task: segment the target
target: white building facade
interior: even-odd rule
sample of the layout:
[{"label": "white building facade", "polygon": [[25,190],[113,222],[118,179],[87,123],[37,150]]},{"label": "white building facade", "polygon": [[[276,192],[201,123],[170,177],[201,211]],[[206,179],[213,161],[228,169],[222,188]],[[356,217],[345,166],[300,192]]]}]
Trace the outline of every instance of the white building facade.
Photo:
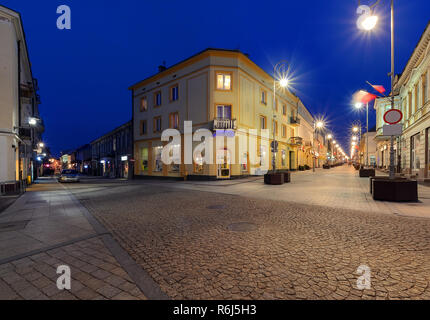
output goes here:
[{"label": "white building facade", "polygon": [[[37,160],[35,154],[43,129],[43,123],[40,119],[38,110],[39,98],[37,94],[37,83],[33,78],[27,50],[27,46],[21,20],[20,14],[0,5],[0,182],[2,186],[2,193],[22,187],[23,183],[32,183]],[[35,121],[32,127],[29,122],[30,118]]]},{"label": "white building facade", "polygon": [[[430,178],[430,88],[429,84],[430,80],[430,22],[413,52],[402,74],[396,77],[394,90],[395,98],[395,108],[401,110],[403,114],[402,124],[403,128],[402,136],[396,139],[395,148],[395,158],[396,172],[421,180]],[[377,131],[375,139],[377,146],[377,163],[379,167],[389,169],[390,154],[390,138],[382,136],[382,128],[385,123],[383,119],[385,112],[391,108],[391,102],[390,98],[381,98],[376,100],[375,107],[377,114]]]}]

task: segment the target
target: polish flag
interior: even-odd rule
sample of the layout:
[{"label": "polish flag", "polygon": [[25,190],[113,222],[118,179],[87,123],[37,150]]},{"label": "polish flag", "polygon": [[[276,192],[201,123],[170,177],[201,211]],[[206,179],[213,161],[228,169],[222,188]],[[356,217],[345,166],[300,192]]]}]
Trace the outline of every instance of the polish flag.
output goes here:
[{"label": "polish flag", "polygon": [[380,93],[382,94],[387,90],[381,85],[373,85],[369,83],[374,89],[375,90]]},{"label": "polish flag", "polygon": [[377,97],[376,95],[369,93],[363,90],[361,90],[356,93],[353,95],[354,102],[359,102],[365,104],[366,104],[376,99]]}]

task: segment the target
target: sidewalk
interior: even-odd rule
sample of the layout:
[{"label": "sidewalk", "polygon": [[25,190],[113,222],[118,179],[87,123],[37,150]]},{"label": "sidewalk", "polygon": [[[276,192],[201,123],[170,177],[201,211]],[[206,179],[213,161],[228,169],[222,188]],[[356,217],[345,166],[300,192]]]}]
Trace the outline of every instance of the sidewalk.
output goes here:
[{"label": "sidewalk", "polygon": [[[30,188],[8,208],[0,214],[0,300],[8,299],[146,299],[143,294],[124,267],[130,268],[134,264],[127,255],[123,257],[121,249],[107,232],[69,192],[54,180],[44,179]],[[56,283],[58,276],[56,270],[59,265],[68,265],[71,269],[71,291],[57,289]]]}]

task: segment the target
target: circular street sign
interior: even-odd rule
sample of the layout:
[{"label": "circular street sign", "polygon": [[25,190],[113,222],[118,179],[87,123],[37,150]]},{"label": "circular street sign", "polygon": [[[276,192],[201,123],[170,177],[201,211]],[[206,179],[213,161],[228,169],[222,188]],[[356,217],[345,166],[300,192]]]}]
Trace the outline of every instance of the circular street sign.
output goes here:
[{"label": "circular street sign", "polygon": [[400,110],[394,109],[389,109],[384,115],[384,119],[385,123],[392,125],[399,123],[402,120],[403,116],[402,112]]}]

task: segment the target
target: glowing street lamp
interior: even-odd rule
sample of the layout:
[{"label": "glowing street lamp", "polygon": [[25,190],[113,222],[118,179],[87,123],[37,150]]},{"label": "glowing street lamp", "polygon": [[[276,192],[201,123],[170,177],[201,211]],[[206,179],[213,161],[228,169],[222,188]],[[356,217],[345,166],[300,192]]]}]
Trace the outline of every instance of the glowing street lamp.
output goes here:
[{"label": "glowing street lamp", "polygon": [[286,88],[289,84],[289,80],[286,78],[282,78],[279,82],[279,83],[281,87]]},{"label": "glowing street lamp", "polygon": [[316,128],[318,129],[322,129],[324,126],[324,122],[322,121],[317,121],[316,124]]},{"label": "glowing street lamp", "polygon": [[372,15],[370,15],[362,21],[361,25],[364,30],[369,31],[375,28],[376,25],[378,21],[378,16]]},{"label": "glowing street lamp", "polygon": [[42,142],[41,142],[37,145],[41,148],[44,148],[45,144]]},{"label": "glowing street lamp", "polygon": [[[279,61],[274,67],[274,73],[273,96],[273,124],[275,124],[276,114],[275,115],[276,107],[276,85],[278,81],[281,88],[286,88],[289,84],[289,80],[287,77],[289,68],[286,61]],[[277,149],[276,132],[273,126],[273,141],[272,154],[273,152],[272,163],[273,173],[277,172],[276,171],[276,157]],[[281,78],[278,80],[277,82],[277,78]]]},{"label": "glowing street lamp", "polygon": [[32,126],[36,126],[37,124],[37,119],[33,117],[30,117],[28,120],[29,125]]},{"label": "glowing street lamp", "polygon": [[[316,154],[314,149],[315,135],[318,130],[320,130],[324,129],[325,125],[324,121],[320,118],[321,119],[315,119],[314,122],[313,140],[313,145],[312,149],[313,149],[315,156],[314,155],[313,168],[313,172],[315,172],[316,160]],[[318,155],[319,153],[319,144],[318,142]]]}]

